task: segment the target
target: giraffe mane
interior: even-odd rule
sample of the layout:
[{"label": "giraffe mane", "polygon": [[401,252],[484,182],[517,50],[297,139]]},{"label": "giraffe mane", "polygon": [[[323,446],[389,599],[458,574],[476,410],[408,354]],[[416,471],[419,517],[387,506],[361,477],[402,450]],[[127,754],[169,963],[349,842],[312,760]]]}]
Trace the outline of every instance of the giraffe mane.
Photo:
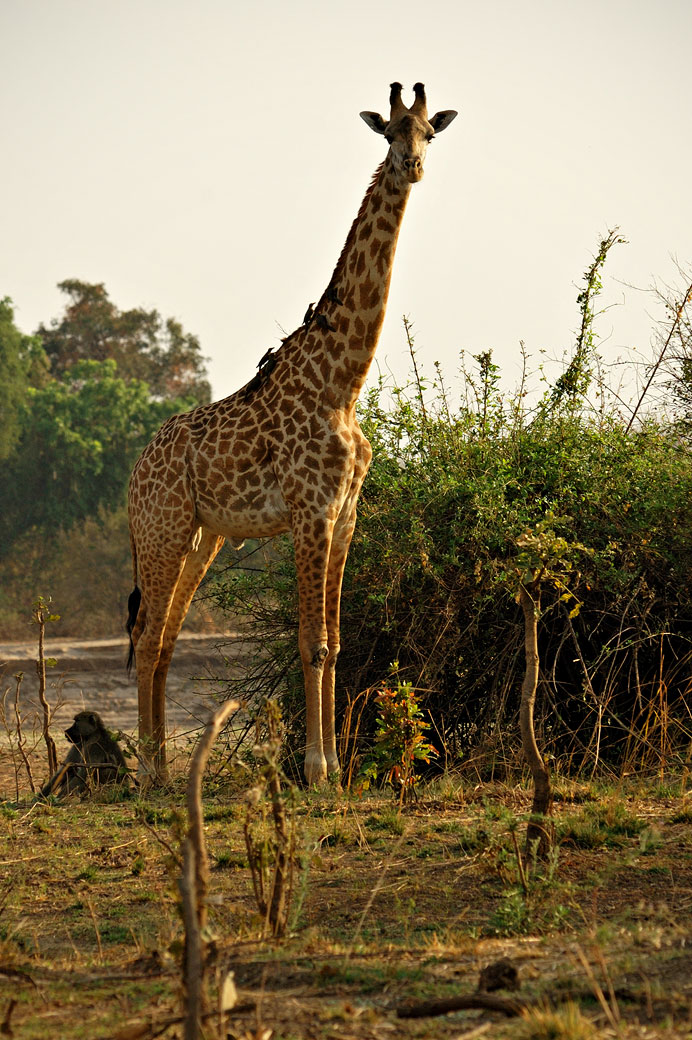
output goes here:
[{"label": "giraffe mane", "polygon": [[[379,181],[386,159],[379,164],[374,173],[362,201],[357,215],[352,224],[330,280],[325,290],[314,308],[313,314],[317,315],[321,306],[328,298],[330,290],[334,289],[343,270],[349,250],[355,240],[359,224],[372,194]],[[252,377],[248,383],[233,394],[247,402],[254,396],[255,392],[267,383],[278,358],[276,358],[273,365],[267,367],[267,371],[263,372],[260,363],[258,372]],[[279,351],[288,346],[304,330],[304,325],[300,325],[292,332],[282,339]]]},{"label": "giraffe mane", "polygon": [[348,252],[356,237],[357,229],[372,194],[380,178],[386,160],[383,160],[376,169],[362,201],[357,215],[352,224],[330,280],[315,309],[316,314],[332,289],[334,289],[343,270]]}]

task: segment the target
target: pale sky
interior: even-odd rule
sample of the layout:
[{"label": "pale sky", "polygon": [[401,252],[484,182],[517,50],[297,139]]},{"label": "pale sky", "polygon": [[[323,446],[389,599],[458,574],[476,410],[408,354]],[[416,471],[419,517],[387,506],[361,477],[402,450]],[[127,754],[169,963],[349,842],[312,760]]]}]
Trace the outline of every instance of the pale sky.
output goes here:
[{"label": "pale sky", "polygon": [[688,266],[692,260],[692,136],[690,132],[692,5],[688,0],[491,0],[419,0],[330,2],[306,0],[0,0],[1,141],[0,294],[14,299],[17,324],[27,333],[60,314],[63,300],[55,285],[66,277],[104,283],[117,307],[154,307],[200,337],[216,397],[228,395],[249,379],[265,350],[300,323],[308,303],[321,296],[367,186],[387,146],[357,115],[364,108],[388,114],[389,83],[401,80],[409,105],[414,81],[426,83],[429,111],[458,108],[459,118],[429,147],[424,180],[413,187],[396,257],[389,308],[376,360],[404,379],[409,367],[400,316],[405,313],[415,322],[419,359],[430,374],[437,359],[452,378],[461,348],[472,354],[489,348],[514,381],[521,339],[537,364],[542,350],[555,357],[570,347],[578,321],[575,287],[606,229],[618,224],[630,245],[616,247],[606,268],[605,302],[625,302],[602,317],[603,354],[613,359],[628,345],[647,351],[655,308],[639,288],[678,279],[672,256]]}]

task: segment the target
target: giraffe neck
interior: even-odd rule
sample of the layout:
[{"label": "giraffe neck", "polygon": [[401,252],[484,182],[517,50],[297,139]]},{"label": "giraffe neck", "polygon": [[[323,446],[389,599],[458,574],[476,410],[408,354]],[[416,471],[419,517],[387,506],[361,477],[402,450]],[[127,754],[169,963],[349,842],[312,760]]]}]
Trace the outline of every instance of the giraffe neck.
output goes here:
[{"label": "giraffe neck", "polygon": [[317,362],[318,378],[333,405],[348,408],[354,405],[365,380],[376,349],[384,318],[395,252],[400,228],[411,187],[395,175],[390,156],[378,169],[361,205],[327,289],[317,305],[304,342],[306,365],[314,371]]}]

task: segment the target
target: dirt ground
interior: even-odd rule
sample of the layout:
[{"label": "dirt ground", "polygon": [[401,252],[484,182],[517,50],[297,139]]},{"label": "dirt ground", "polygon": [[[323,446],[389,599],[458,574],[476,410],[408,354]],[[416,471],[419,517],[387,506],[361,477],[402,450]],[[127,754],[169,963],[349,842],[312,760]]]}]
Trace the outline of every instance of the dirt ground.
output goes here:
[{"label": "dirt ground", "polygon": [[[290,791],[285,796],[295,842],[288,933],[280,941],[263,937],[243,830],[251,806],[271,877],[273,833],[271,804],[262,797],[259,774],[246,765],[230,767],[221,742],[210,760],[204,794],[205,833],[211,868],[209,882],[208,973],[212,1007],[230,971],[238,996],[223,1025],[216,1015],[204,1027],[206,1040],[381,1040],[392,1037],[467,1040],[482,1036],[511,1040],[643,1040],[692,1038],[692,790],[689,773],[583,782],[555,776],[556,847],[549,862],[523,864],[520,856],[531,794],[521,783],[489,784],[461,772],[420,787],[418,801],[401,812],[389,792]],[[0,1034],[28,1040],[148,1040],[182,1037],[180,846],[185,820],[185,781],[192,735],[207,718],[212,687],[207,677],[224,663],[214,638],[183,639],[171,670],[169,720],[177,735],[178,773],[166,791],[44,803],[31,798],[25,770],[6,737],[0,741]],[[54,730],[84,706],[96,708],[112,729],[136,730],[136,690],[123,671],[124,643],[50,643],[45,653],[57,658],[48,698],[63,697]],[[508,958],[519,987],[497,989],[501,1010],[467,1006],[438,1016],[400,1017],[414,1005],[444,999],[477,1000],[481,971]],[[36,690],[31,647],[1,646],[5,717],[12,726],[17,672],[24,671],[19,710],[31,716]],[[42,748],[39,740],[29,752],[32,769],[41,778]],[[231,671],[242,656],[242,641],[231,639]],[[520,1015],[512,999],[526,1002]]]},{"label": "dirt ground", "polygon": [[[238,998],[223,1027],[211,1019],[204,1037],[237,1040],[380,1040],[391,1037],[467,1040],[480,1036],[525,1040],[594,1040],[603,1036],[639,1040],[692,1037],[692,816],[687,775],[663,782],[634,780],[611,785],[557,783],[555,856],[548,864],[528,866],[522,882],[513,835],[521,842],[530,801],[527,789],[450,777],[421,789],[418,802],[401,813],[385,791],[354,797],[334,791],[298,791],[287,797],[295,838],[289,932],[282,940],[263,939],[243,832],[248,806],[257,804],[257,779],[225,770],[222,754],[211,759],[204,799],[206,840],[210,859],[208,951],[211,1000],[216,1001],[217,983],[232,972]],[[177,858],[184,807],[184,776],[164,793],[122,801],[71,801],[55,805],[11,800],[14,779],[6,752],[0,763],[0,869],[0,1017],[21,1040],[57,1036],[69,1040],[148,1040],[158,1036],[181,1037],[181,956],[183,948]],[[468,1007],[436,1017],[402,1018],[400,1012],[423,1002],[477,995],[481,970],[508,957],[520,988],[496,991],[502,1001],[526,1000],[523,1015]],[[266,808],[266,847],[271,862],[271,812]]]}]

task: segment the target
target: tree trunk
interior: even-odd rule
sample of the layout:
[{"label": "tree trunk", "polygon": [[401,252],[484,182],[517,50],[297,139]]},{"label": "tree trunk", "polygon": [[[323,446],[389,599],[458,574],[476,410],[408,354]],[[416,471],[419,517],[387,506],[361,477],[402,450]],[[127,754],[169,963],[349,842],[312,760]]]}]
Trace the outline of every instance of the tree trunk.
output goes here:
[{"label": "tree trunk", "polygon": [[534,796],[532,808],[532,816],[527,829],[526,855],[530,855],[532,845],[538,840],[537,854],[544,859],[552,844],[552,827],[545,818],[550,815],[552,807],[552,795],[548,770],[537,746],[534,727],[534,709],[539,670],[537,630],[540,602],[540,592],[538,588],[527,589],[522,583],[519,592],[519,599],[524,614],[526,671],[522,686],[520,713],[520,726],[523,748],[534,782]]}]

